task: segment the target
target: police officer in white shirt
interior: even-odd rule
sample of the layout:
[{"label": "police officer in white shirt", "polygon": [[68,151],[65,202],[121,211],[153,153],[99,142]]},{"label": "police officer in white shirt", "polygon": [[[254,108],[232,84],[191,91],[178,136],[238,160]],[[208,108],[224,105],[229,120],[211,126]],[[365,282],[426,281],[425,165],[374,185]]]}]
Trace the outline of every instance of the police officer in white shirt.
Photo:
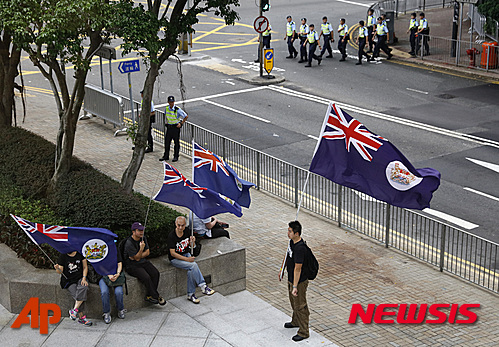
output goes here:
[{"label": "police officer in white shirt", "polygon": [[285,40],[287,40],[288,50],[289,54],[290,55],[285,58],[296,58],[296,57],[298,53],[296,49],[294,48],[294,44],[296,32],[296,27],[295,22],[292,21],[292,17],[289,15],[288,17],[287,15],[286,31],[286,35],[284,39]]},{"label": "police officer in white shirt", "polygon": [[364,49],[368,35],[368,30],[364,25],[364,21],[362,20],[360,21],[359,22],[359,26],[360,24],[358,35],[356,42],[358,45],[358,61],[355,65],[361,65],[362,63],[362,58],[364,55],[367,59],[367,61],[371,61],[371,58],[367,55],[369,54],[365,53]]},{"label": "police officer in white shirt", "polygon": [[346,51],[347,40],[345,40],[346,35],[348,34],[348,25],[346,25],[346,20],[343,18],[341,18],[340,23],[338,27],[339,38],[338,45],[338,50],[342,53],[342,58],[338,61],[345,61],[347,56]]},{"label": "police officer in white shirt", "polygon": [[331,46],[331,42],[334,42],[333,29],[331,25],[327,20],[326,16],[322,17],[323,22],[321,25],[321,32],[319,36],[319,38],[324,35],[324,45],[321,51],[320,56],[322,57],[326,50],[328,51],[329,55],[326,56],[326,58],[333,58]]},{"label": "police officer in white shirt", "polygon": [[309,28],[307,24],[306,23],[307,19],[302,17],[301,21],[301,25],[299,30],[300,46],[300,59],[297,63],[302,63],[307,61],[307,54],[306,47],[303,46],[307,39],[307,35],[309,32]]},{"label": "police officer in white shirt", "polygon": [[312,59],[316,59],[318,61],[318,65],[322,64],[321,63],[322,58],[321,57],[316,55],[315,51],[318,45],[321,50],[321,46],[319,40],[319,35],[314,29],[314,24],[310,24],[309,28],[309,32],[307,36],[307,40],[302,46],[306,46],[307,42],[309,45],[308,60],[308,64],[304,66],[307,67],[311,67],[311,65]]}]

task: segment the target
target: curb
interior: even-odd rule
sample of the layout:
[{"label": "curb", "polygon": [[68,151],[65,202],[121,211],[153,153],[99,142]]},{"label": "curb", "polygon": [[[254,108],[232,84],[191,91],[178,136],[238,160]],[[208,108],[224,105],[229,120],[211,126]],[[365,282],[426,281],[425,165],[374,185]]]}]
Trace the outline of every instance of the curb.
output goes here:
[{"label": "curb", "polygon": [[285,81],[285,76],[273,75],[276,78],[270,79],[265,78],[267,77],[253,76],[255,77],[244,76],[240,75],[242,76],[236,76],[236,79],[241,81],[246,82],[252,85],[258,85],[263,86],[277,84],[281,83]]}]

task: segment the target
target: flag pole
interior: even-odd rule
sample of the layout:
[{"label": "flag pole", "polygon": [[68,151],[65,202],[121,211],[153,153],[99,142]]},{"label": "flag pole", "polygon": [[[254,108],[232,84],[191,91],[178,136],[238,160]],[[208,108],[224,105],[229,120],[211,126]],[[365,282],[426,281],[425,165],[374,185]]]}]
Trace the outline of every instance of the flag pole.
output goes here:
[{"label": "flag pole", "polygon": [[[325,129],[325,125],[327,124],[328,117],[331,111],[333,105],[330,101],[327,111],[325,115],[320,133],[314,152],[313,157],[314,157],[317,151],[322,137]],[[298,219],[298,215],[302,204],[303,197],[305,193],[305,190],[309,180],[310,175],[310,171],[307,171],[307,175],[306,179],[301,195],[295,219],[296,220]]]},{"label": "flag pole", "polygon": [[[192,182],[195,183],[194,176],[194,142],[195,144],[194,137],[194,133],[192,133],[192,140],[191,138],[192,144],[191,142],[192,150],[192,154],[191,158],[192,166]],[[190,210],[189,219],[190,217],[191,231],[191,236],[194,236],[193,217],[194,214],[193,214],[192,210]],[[191,243],[191,255],[193,255],[193,251],[194,247]]]}]

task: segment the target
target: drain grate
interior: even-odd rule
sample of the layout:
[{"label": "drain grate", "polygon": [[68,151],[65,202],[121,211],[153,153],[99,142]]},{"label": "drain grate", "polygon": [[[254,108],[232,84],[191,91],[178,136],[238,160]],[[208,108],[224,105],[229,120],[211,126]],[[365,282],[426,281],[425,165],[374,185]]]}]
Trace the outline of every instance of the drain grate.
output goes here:
[{"label": "drain grate", "polygon": [[456,97],[456,96],[449,94],[443,93],[445,94],[436,95],[436,97],[444,99],[452,99]]}]

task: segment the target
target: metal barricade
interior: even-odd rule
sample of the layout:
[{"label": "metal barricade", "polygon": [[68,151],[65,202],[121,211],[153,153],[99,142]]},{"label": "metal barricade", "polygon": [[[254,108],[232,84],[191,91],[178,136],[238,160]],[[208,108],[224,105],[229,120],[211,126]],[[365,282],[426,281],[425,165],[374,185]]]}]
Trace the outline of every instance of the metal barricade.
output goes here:
[{"label": "metal barricade", "polygon": [[85,87],[84,106],[83,104],[84,116],[79,119],[83,119],[89,114],[94,115],[114,125],[115,126],[121,127],[114,133],[115,137],[118,133],[126,131],[123,118],[123,109],[124,111],[123,97],[102,89],[101,88],[90,84],[86,84]]}]

